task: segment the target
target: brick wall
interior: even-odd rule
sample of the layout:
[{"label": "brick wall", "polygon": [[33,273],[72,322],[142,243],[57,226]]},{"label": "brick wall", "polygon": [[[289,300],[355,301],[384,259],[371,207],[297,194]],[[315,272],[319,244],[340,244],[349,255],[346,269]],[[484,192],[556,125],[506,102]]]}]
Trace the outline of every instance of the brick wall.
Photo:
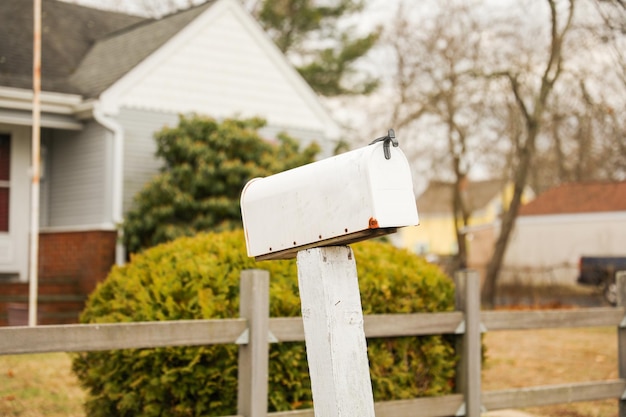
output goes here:
[{"label": "brick wall", "polygon": [[117,235],[115,231],[87,231],[83,232],[67,232],[41,233],[39,241],[39,276],[41,280],[61,278],[66,279],[75,279],[79,284],[82,294],[89,294],[95,287],[97,283],[104,280],[115,262],[115,245]]},{"label": "brick wall", "polygon": [[[105,279],[115,261],[116,231],[87,231],[85,232],[69,232],[41,233],[39,240],[38,324],[59,324],[76,323],[87,296],[91,293],[97,284]],[[0,281],[0,326],[11,325],[27,325],[27,316],[29,285],[24,282]]]}]

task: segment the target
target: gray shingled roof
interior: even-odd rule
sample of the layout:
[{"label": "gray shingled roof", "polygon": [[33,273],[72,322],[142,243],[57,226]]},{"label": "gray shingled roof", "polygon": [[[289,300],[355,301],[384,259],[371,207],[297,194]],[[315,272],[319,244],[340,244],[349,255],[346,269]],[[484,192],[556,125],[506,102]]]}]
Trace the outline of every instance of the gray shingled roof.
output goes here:
[{"label": "gray shingled roof", "polygon": [[160,47],[211,5],[213,3],[205,3],[202,5],[174,14],[161,19],[138,24],[97,41],[87,54],[76,71],[70,78],[70,82],[79,88],[82,93],[89,97],[96,96],[133,68]]},{"label": "gray shingled roof", "polygon": [[[418,211],[422,214],[448,214],[452,212],[453,184],[448,182],[434,181],[429,184],[427,189],[421,194],[417,200]],[[487,180],[483,181],[471,181],[467,183],[465,193],[466,203],[471,212],[482,209],[504,189],[504,183],[502,180]]]},{"label": "gray shingled roof", "polygon": [[[42,91],[83,94],[88,97],[95,97],[160,47],[169,39],[210,6],[211,2],[155,20],[80,6],[55,0],[42,0]],[[32,89],[32,53],[33,3],[25,0],[1,0],[0,15],[0,86]]]}]

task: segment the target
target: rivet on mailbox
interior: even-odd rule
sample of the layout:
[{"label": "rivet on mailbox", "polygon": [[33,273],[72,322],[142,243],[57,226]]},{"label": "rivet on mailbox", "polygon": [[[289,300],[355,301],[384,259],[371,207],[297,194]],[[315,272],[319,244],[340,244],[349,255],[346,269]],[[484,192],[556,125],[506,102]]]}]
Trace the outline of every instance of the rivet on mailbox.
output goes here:
[{"label": "rivet on mailbox", "polygon": [[419,221],[409,164],[404,154],[400,149],[393,130],[389,130],[388,135],[377,139],[368,146],[263,178],[256,178],[249,181],[242,191],[241,205],[248,255],[258,260],[294,258],[300,250],[316,247],[343,245],[395,232],[401,227],[417,225]]}]

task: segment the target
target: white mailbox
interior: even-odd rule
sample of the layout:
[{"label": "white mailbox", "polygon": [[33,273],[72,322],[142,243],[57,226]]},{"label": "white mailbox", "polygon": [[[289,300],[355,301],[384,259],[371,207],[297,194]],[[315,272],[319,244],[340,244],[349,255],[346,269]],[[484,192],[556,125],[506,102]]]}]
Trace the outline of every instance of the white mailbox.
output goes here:
[{"label": "white mailbox", "polygon": [[394,232],[400,227],[415,225],[419,223],[410,169],[407,159],[394,140],[394,147],[390,146],[389,136],[365,147],[267,177],[253,179],[247,183],[242,192],[241,205],[248,255],[259,260],[270,259],[286,259],[295,257],[298,251],[313,247],[343,245]]}]

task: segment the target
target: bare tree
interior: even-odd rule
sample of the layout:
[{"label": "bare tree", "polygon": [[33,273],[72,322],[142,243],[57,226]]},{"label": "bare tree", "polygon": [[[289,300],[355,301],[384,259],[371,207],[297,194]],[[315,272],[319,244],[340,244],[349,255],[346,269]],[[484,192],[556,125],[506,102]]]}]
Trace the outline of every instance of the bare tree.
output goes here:
[{"label": "bare tree", "polygon": [[[394,29],[386,39],[395,55],[396,69],[393,76],[393,93],[384,101],[389,111],[389,120],[394,126],[418,132],[426,126],[432,142],[422,146],[421,156],[428,154],[435,165],[445,166],[445,175],[455,183],[452,207],[456,222],[459,253],[459,265],[463,265],[466,254],[462,227],[467,225],[470,213],[464,202],[462,185],[477,162],[484,166],[493,166],[498,174],[507,173],[513,185],[513,195],[508,207],[502,214],[500,231],[487,270],[482,299],[486,307],[493,306],[496,283],[508,242],[532,172],[531,165],[536,158],[537,143],[547,126],[545,119],[551,104],[550,98],[563,71],[565,41],[570,30],[574,13],[574,1],[562,2],[545,0],[541,3],[533,2],[532,6],[547,5],[548,26],[543,22],[528,30],[509,14],[484,17],[477,3],[461,5],[457,2],[439,2],[438,14],[419,9],[416,19],[410,12],[406,3],[394,22]],[[547,44],[523,42],[527,37],[550,40]],[[549,36],[537,36],[547,28]]]},{"label": "bare tree", "polygon": [[392,93],[387,100],[388,124],[403,132],[403,137],[424,136],[422,132],[429,132],[417,150],[409,145],[409,155],[413,160],[422,159],[427,155],[431,160],[431,179],[445,179],[452,183],[451,207],[458,249],[454,267],[465,267],[467,260],[467,244],[463,230],[470,223],[471,211],[466,194],[466,185],[473,165],[487,154],[484,149],[491,148],[496,137],[491,133],[489,101],[484,99],[489,93],[489,81],[476,76],[477,68],[481,67],[483,60],[483,24],[470,3],[462,4],[452,1],[444,1],[423,9],[406,1],[398,9],[393,25],[385,36],[385,40],[395,64],[395,70],[390,84]]},{"label": "bare tree", "polygon": [[622,83],[626,86],[626,2],[623,0],[593,0],[598,12],[601,17],[604,24],[599,26],[594,26],[594,33],[604,42],[611,46],[613,54],[613,59]]},{"label": "bare tree", "polygon": [[530,174],[531,165],[535,156],[537,139],[541,131],[549,97],[562,73],[564,57],[563,48],[566,37],[570,29],[574,13],[574,0],[569,0],[567,10],[559,6],[555,0],[547,0],[550,12],[550,42],[540,78],[533,84],[528,78],[528,74],[521,75],[515,68],[504,70],[496,75],[507,78],[513,96],[524,124],[524,132],[515,150],[516,164],[513,177],[513,195],[508,208],[502,215],[500,232],[496,241],[493,255],[488,264],[484,284],[482,290],[482,303],[487,308],[493,308],[495,300],[497,278],[504,259],[505,251],[521,205],[523,192],[527,185]]},{"label": "bare tree", "polygon": [[[571,81],[566,91],[555,91],[545,118],[545,132],[547,136],[540,144],[529,183],[537,193],[564,182],[578,182],[596,180],[623,180],[626,176],[624,156],[625,135],[623,118],[617,117],[615,109],[610,100],[602,92],[598,92],[589,78],[582,77]],[[626,90],[615,85],[611,95],[620,93],[626,96]]]},{"label": "bare tree", "polygon": [[577,17],[573,22],[564,47],[569,51],[566,64],[559,82],[552,94],[546,110],[543,133],[537,144],[538,150],[529,183],[535,191],[540,192],[559,183],[571,181],[607,180],[621,180],[625,178],[623,151],[626,141],[625,122],[618,116],[626,106],[626,84],[624,76],[625,67],[622,55],[626,39],[626,10],[615,1],[577,2]]}]

